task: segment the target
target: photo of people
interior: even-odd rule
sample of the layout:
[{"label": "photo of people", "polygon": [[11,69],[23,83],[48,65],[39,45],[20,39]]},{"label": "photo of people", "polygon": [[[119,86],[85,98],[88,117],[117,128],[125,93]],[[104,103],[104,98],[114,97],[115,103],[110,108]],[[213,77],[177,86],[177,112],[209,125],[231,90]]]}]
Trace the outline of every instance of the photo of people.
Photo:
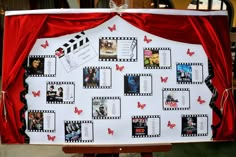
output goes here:
[{"label": "photo of people", "polygon": [[144,67],[159,67],[159,54],[158,50],[152,49],[154,50],[145,49],[144,52]]},{"label": "photo of people", "polygon": [[106,104],[107,100],[105,99],[94,99],[93,102],[93,117],[106,117],[108,115],[107,110],[107,102]]},{"label": "photo of people", "polygon": [[148,118],[132,118],[132,134],[133,136],[146,135],[148,134],[148,128],[147,124]]},{"label": "photo of people", "polygon": [[192,66],[187,64],[177,64],[176,69],[177,67],[177,82],[192,82]]},{"label": "photo of people", "polygon": [[29,112],[28,115],[28,130],[33,130],[38,131],[43,130],[43,113],[41,112]]},{"label": "photo of people", "polygon": [[174,108],[178,107],[177,105],[178,101],[179,100],[174,97],[174,93],[173,92],[168,94],[167,95],[165,101],[165,105],[171,107],[176,107]]},{"label": "photo of people", "polygon": [[63,102],[63,87],[56,85],[49,85],[49,89],[47,91],[47,97],[46,95],[47,102]]},{"label": "photo of people", "polygon": [[64,124],[65,130],[65,140],[68,141],[76,141],[81,140],[82,136],[81,127],[81,123],[80,123],[68,122],[70,123],[66,123]]},{"label": "photo of people", "polygon": [[40,75],[43,75],[44,73],[44,58],[29,58],[28,63],[29,76],[30,75],[38,75],[36,74]]},{"label": "photo of people", "polygon": [[125,83],[124,81],[124,90],[125,94],[139,94],[140,92],[140,77],[138,76],[125,76],[124,79]]},{"label": "photo of people", "polygon": [[84,68],[83,71],[83,83],[84,87],[99,87],[99,80],[100,70],[96,68],[88,67],[89,68]]},{"label": "photo of people", "polygon": [[182,134],[186,135],[197,134],[197,117],[182,117]]},{"label": "photo of people", "polygon": [[100,39],[99,41],[99,45],[100,57],[98,58],[103,59],[117,59],[117,41],[116,39],[112,40],[113,39],[109,40],[111,39]]}]

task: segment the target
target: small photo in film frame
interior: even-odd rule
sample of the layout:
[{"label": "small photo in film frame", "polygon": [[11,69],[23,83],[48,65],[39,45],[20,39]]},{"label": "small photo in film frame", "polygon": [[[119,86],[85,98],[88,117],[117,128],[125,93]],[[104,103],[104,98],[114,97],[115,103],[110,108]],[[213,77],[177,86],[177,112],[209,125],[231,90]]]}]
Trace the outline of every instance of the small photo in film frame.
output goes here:
[{"label": "small photo in film frame", "polygon": [[159,48],[155,47],[157,48],[145,48],[143,49],[144,61],[144,68],[147,69],[171,69],[171,49],[169,48]]},{"label": "small photo in film frame", "polygon": [[155,137],[159,137],[160,135],[160,127],[161,125],[160,120],[160,116],[158,115],[148,115],[144,116],[132,116],[132,138],[138,138]]},{"label": "small photo in film frame", "polygon": [[84,143],[93,142],[94,140],[93,126],[93,122],[91,121],[64,121],[65,138],[65,142],[68,143]]},{"label": "small photo in film frame", "polygon": [[203,64],[201,63],[177,63],[176,66],[176,75],[177,83],[180,84],[202,84],[203,82]]},{"label": "small photo in film frame", "polygon": [[124,77],[124,95],[127,96],[151,96],[152,94],[152,75],[150,74],[126,74]]},{"label": "small photo in film frame", "polygon": [[106,89],[107,88],[111,88],[112,86],[112,72],[111,67],[84,67],[83,70],[83,87],[86,88],[102,88]]},{"label": "small photo in film frame", "polygon": [[46,100],[47,104],[74,104],[75,96],[75,83],[73,82],[47,82],[46,85]]},{"label": "small photo in film frame", "polygon": [[189,110],[190,108],[190,90],[187,88],[163,88],[162,91],[162,98],[163,110]]},{"label": "small photo in film frame", "polygon": [[133,62],[137,61],[137,38],[135,37],[101,37],[99,40],[99,61],[116,61]]},{"label": "small photo in film frame", "polygon": [[51,55],[31,55],[28,57],[27,64],[27,71],[29,75],[29,76],[34,77],[55,77],[56,75],[56,60],[55,56]]},{"label": "small photo in film frame", "polygon": [[182,126],[181,135],[182,137],[197,136],[208,136],[208,115],[204,114],[201,114],[197,115],[182,115],[181,120]]},{"label": "small photo in film frame", "polygon": [[30,132],[55,132],[55,117],[55,111],[51,110],[30,110],[26,113],[28,113],[27,118],[27,130]]},{"label": "small photo in film frame", "polygon": [[92,111],[93,111],[92,115],[93,119],[120,119],[121,117],[121,98],[119,97],[93,97],[92,100]]}]

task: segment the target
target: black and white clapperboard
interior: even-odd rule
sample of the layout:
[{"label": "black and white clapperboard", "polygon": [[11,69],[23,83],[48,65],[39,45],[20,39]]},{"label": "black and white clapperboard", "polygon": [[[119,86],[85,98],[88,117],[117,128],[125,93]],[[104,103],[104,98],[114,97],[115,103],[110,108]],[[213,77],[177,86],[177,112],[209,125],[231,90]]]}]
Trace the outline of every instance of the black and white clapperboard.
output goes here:
[{"label": "black and white clapperboard", "polygon": [[83,64],[87,62],[96,56],[96,54],[90,42],[90,41],[86,35],[85,32],[82,31],[77,34],[67,42],[65,43],[55,51],[55,55],[59,58],[63,65],[66,71],[69,72],[77,68]]}]

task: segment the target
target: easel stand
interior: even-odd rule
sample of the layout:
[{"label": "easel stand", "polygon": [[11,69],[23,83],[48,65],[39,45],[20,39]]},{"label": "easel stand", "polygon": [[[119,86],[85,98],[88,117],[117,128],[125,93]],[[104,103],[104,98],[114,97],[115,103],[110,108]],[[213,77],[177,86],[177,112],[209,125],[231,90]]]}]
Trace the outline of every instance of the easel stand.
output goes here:
[{"label": "easel stand", "polygon": [[74,154],[76,153],[83,154],[83,157],[95,157],[97,153],[98,154],[103,154],[102,157],[106,157],[106,154],[112,154],[113,156],[114,157],[119,157],[119,153],[140,153],[142,157],[153,157],[152,151],[153,152],[167,152],[171,150],[172,146],[172,144],[151,144],[147,145],[96,145],[98,146],[92,145],[72,146],[63,146],[63,148],[62,149],[64,153],[71,154],[73,153]]}]

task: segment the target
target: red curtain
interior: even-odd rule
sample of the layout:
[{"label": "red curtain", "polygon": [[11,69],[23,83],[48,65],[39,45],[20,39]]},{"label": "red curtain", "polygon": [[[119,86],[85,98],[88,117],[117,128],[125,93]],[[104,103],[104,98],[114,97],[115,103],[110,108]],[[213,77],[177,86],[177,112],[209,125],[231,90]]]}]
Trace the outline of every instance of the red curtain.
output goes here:
[{"label": "red curtain", "polygon": [[[95,27],[117,15],[116,13],[83,13],[79,14],[41,14],[29,15],[7,16],[5,18],[4,47],[2,86],[2,91],[4,91],[5,105],[1,99],[0,113],[1,135],[3,143],[24,143],[24,135],[19,131],[23,124],[22,119],[23,115],[20,112],[24,105],[20,100],[20,92],[24,90],[23,78],[24,70],[22,65],[29,53],[37,38],[54,37],[77,32]],[[165,15],[138,13],[123,13],[121,17],[128,22],[136,27],[155,35],[172,40],[181,42],[197,44],[202,44],[205,51],[209,59],[213,66],[215,75],[212,82],[218,93],[217,99],[215,103],[216,107],[220,109],[221,104],[220,103],[224,91],[232,87],[232,68],[231,70],[232,61],[230,47],[229,31],[227,26],[228,20],[227,16],[197,16]],[[213,125],[221,124],[220,125],[217,130],[215,140],[233,140],[235,132],[235,124],[236,116],[232,93],[230,90],[224,106],[223,115],[223,119],[219,118],[214,112],[213,118],[214,116]],[[6,108],[6,116],[4,113],[4,105]]]}]

